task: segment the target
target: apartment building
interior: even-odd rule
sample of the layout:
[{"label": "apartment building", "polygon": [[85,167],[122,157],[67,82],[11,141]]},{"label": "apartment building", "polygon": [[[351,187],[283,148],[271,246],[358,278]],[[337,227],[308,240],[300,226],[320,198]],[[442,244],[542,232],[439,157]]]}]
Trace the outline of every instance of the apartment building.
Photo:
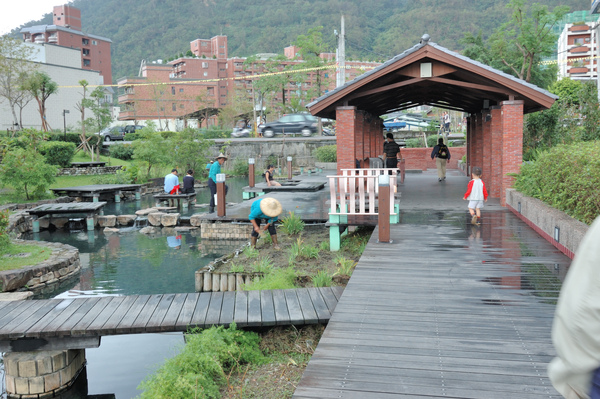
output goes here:
[{"label": "apartment building", "polygon": [[[283,101],[285,96],[286,101],[295,96],[305,98],[316,93],[315,86],[319,73],[321,81],[321,94],[335,88],[335,68],[308,73],[303,81],[295,83],[291,77],[286,87],[269,98],[269,103],[261,102],[258,94],[253,91],[253,83],[256,75],[281,71],[286,67],[303,63],[299,56],[298,47],[291,46],[284,49],[285,59],[274,64],[271,60],[278,55],[272,53],[256,54],[250,64],[245,57],[228,57],[227,36],[220,35],[209,39],[196,39],[190,43],[190,50],[196,57],[182,57],[164,64],[160,60],[149,64],[142,62],[139,77],[126,77],[118,80],[119,90],[119,103],[121,107],[120,120],[171,119],[170,126],[184,126],[180,121],[197,118],[199,110],[211,108],[215,111],[229,104],[234,93],[245,95],[248,100],[254,100],[255,104],[268,108]],[[380,63],[347,61],[347,80],[351,80],[370,68],[377,67]],[[333,65],[335,57],[334,53],[326,53],[321,56]],[[214,118],[208,121],[209,125],[215,123]],[[164,88],[157,92],[155,86]]]},{"label": "apartment building", "polygon": [[80,50],[81,68],[88,70],[99,71],[104,80],[104,84],[112,84],[111,53],[111,40],[106,38],[82,32],[81,15],[80,10],[67,4],[53,7],[53,25],[38,25],[21,29],[21,33],[25,42],[41,44],[46,43]]},{"label": "apartment building", "polygon": [[592,80],[596,81],[598,78],[598,66],[599,58],[598,49],[597,30],[593,28],[593,23],[579,22],[581,23],[569,23],[565,25],[558,39],[558,53],[557,58],[559,73],[558,71],[559,78],[568,77],[575,80]]}]

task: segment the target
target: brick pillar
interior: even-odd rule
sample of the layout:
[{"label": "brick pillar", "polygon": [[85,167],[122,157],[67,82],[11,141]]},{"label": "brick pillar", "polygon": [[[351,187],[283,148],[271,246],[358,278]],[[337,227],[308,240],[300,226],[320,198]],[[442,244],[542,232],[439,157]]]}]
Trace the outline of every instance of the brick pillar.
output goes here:
[{"label": "brick pillar", "polygon": [[[364,157],[364,142],[365,138],[368,133],[368,115],[363,111],[358,111],[356,114],[356,127],[354,131],[354,142],[355,144],[354,161],[358,160],[362,162],[362,160]],[[355,161],[352,168],[355,168]]]},{"label": "brick pillar", "polygon": [[483,161],[483,151],[482,147],[483,143],[483,123],[481,113],[474,116],[476,117],[475,124],[474,144],[473,153],[474,151],[473,166],[482,167]]},{"label": "brick pillar", "polygon": [[356,148],[355,137],[357,109],[354,107],[346,106],[348,107],[336,107],[336,142],[338,143],[337,148],[337,173],[341,175],[341,169],[349,169],[355,167],[355,158]]},{"label": "brick pillar", "polygon": [[506,175],[510,173],[519,173],[522,162],[523,134],[523,111],[524,103],[521,99],[514,101],[505,101],[501,103],[503,132],[502,141],[502,170],[501,174],[502,182],[500,200],[503,207],[506,203],[505,193],[507,188],[511,187],[514,181],[513,177]]},{"label": "brick pillar", "polygon": [[57,393],[69,387],[85,366],[85,349],[72,349],[71,350],[55,351],[11,352],[4,355],[6,390],[8,397],[52,397]]},{"label": "brick pillar", "polygon": [[489,186],[488,191],[489,195],[494,198],[499,198],[504,195],[501,194],[502,178],[502,130],[502,111],[500,106],[495,106],[490,109],[490,113],[492,118],[491,123],[491,176],[488,172],[486,175],[490,177],[483,181]]},{"label": "brick pillar", "polygon": [[474,131],[473,133],[474,122],[474,118],[472,114],[467,118],[466,137],[466,167],[467,165],[466,172],[468,177],[470,177],[471,166],[473,162],[473,155],[472,151],[473,147],[473,139]]},{"label": "brick pillar", "polygon": [[[481,142],[482,154],[482,163],[481,165],[483,173],[483,178],[487,185],[488,184],[485,178],[490,179],[492,175],[492,169],[491,165],[492,157],[491,150],[492,152],[491,124],[491,113],[489,109],[484,109],[486,110],[482,110],[482,138]],[[489,194],[489,188],[487,188],[488,192]]]}]

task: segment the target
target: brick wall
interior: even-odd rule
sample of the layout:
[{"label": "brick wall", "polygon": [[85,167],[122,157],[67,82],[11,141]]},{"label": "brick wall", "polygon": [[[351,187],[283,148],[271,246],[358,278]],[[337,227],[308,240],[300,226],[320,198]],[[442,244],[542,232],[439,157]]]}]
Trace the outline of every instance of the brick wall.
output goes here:
[{"label": "brick wall", "polygon": [[[431,159],[432,148],[402,148],[401,151],[402,156],[405,160],[406,170],[419,170],[436,169],[435,159]],[[466,147],[449,147],[451,158],[446,168],[453,169],[458,169],[458,162],[466,153]]]},{"label": "brick wall", "polygon": [[[512,186],[515,179],[507,174],[512,173],[519,173],[522,162],[522,149],[523,145],[522,141],[523,129],[523,101],[519,100],[517,101],[506,101],[502,103],[502,147],[494,149],[494,153],[502,157],[502,169],[501,180],[502,184],[501,192],[503,193]],[[505,196],[500,195],[501,205],[505,207],[506,201]]]},{"label": "brick wall", "polygon": [[239,223],[226,223],[217,222],[213,223],[201,223],[201,239],[226,240],[249,240],[252,228],[250,223],[245,224]]}]

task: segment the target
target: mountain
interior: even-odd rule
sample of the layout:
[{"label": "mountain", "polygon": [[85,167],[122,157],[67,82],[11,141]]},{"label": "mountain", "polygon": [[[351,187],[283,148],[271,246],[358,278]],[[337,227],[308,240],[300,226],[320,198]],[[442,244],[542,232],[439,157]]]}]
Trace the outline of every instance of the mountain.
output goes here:
[{"label": "mountain", "polygon": [[[341,14],[345,15],[347,59],[386,60],[417,43],[424,33],[428,33],[434,42],[455,51],[460,51],[462,47],[459,42],[465,32],[483,32],[485,37],[509,18],[508,0],[376,0],[368,2],[364,0],[158,0],[74,0],[71,4],[81,10],[83,32],[112,39],[113,82],[124,76],[137,75],[141,60],[167,59],[189,50],[189,42],[198,38],[208,39],[216,35],[228,35],[229,56],[247,56],[264,52],[283,53],[283,48],[293,43],[300,34],[304,34],[312,27],[323,26],[323,41],[335,52],[334,28],[339,31]],[[545,4],[552,10],[557,5],[569,5],[572,11],[590,10],[589,0],[545,0]],[[31,22],[20,27],[52,23],[51,14],[47,14],[42,20]]]}]

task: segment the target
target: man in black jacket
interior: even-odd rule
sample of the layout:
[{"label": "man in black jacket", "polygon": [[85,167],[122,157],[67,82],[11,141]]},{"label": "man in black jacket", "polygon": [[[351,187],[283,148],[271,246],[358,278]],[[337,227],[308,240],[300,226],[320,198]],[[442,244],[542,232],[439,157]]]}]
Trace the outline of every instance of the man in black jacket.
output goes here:
[{"label": "man in black jacket", "polygon": [[392,133],[386,133],[386,139],[383,146],[383,157],[385,164],[385,168],[397,169],[398,157],[402,160],[400,149],[399,145],[395,141]]}]

